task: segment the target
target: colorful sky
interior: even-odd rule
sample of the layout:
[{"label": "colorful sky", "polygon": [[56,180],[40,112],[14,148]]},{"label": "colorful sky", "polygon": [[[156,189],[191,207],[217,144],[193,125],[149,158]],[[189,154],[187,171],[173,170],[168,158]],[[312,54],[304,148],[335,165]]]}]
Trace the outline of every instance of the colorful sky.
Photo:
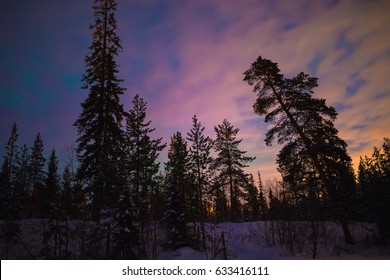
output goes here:
[{"label": "colorful sky", "polygon": [[[123,51],[118,58],[120,77],[126,81],[122,85],[128,89],[122,99],[126,109],[130,109],[132,97],[138,93],[148,102],[148,116],[156,130],[155,135],[168,143],[175,130],[186,134],[191,127],[191,117],[196,114],[210,136],[214,136],[213,127],[226,118],[240,129],[239,137],[244,139],[241,147],[257,159],[247,170],[255,173],[260,170],[264,179],[279,176],[276,170],[275,158],[280,146],[265,147],[264,136],[268,126],[251,110],[256,96],[250,87],[242,81],[244,72],[259,55],[279,63],[281,70],[289,77],[303,71],[319,78],[319,86],[315,95],[325,99],[340,112],[336,125],[342,138],[349,144],[348,150],[356,166],[360,155],[370,155],[374,146],[381,146],[383,137],[390,137],[390,1],[352,0],[297,1],[225,0],[218,1],[206,0],[134,0],[130,1],[118,0],[118,34],[122,41]],[[43,136],[46,154],[54,147],[61,158],[65,158],[76,138],[76,131],[72,124],[81,112],[80,103],[86,98],[87,92],[80,89],[82,76],[85,68],[83,60],[91,40],[89,25],[93,22],[92,1],[68,0],[16,0],[2,3],[0,13],[0,145],[5,146],[13,120],[18,123],[20,143],[31,145],[38,131]],[[162,154],[162,162],[166,156],[166,149]]]}]

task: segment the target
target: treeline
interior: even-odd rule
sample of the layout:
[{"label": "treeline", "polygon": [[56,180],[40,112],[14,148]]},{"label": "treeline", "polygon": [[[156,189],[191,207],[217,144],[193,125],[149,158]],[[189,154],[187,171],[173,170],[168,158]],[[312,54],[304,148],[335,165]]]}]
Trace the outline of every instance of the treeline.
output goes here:
[{"label": "treeline", "polygon": [[[204,223],[211,222],[260,220],[270,217],[259,173],[260,193],[251,175],[245,173],[243,169],[254,158],[246,156],[239,146],[242,140],[236,138],[239,130],[226,120],[215,127],[216,139],[214,140],[204,135],[204,128],[195,115],[193,119],[193,126],[185,138],[179,131],[171,137],[165,171],[161,173],[157,159],[159,152],[167,146],[161,143],[161,139],[151,139],[150,121],[146,121],[146,103],[137,94],[133,101],[134,108],[128,112],[124,134],[128,144],[121,148],[127,152],[116,163],[123,167],[123,186],[112,190],[109,195],[105,194],[103,202],[97,199],[90,183],[79,178],[77,163],[70,160],[60,172],[56,152],[53,148],[48,159],[44,157],[43,141],[39,133],[31,149],[26,145],[19,146],[17,124],[13,124],[10,137],[5,147],[6,153],[1,170],[1,220],[8,221],[10,227],[6,237],[9,242],[19,234],[16,221],[27,219],[48,219],[44,234],[45,243],[58,242],[55,248],[66,247],[63,240],[66,236],[69,221],[76,220],[95,221],[108,242],[132,252],[133,257],[145,257],[145,245],[153,225],[164,226],[167,234],[163,246],[172,250],[186,245],[199,249],[205,246],[205,234]],[[112,247],[108,244],[107,257],[112,257]],[[51,257],[58,256],[58,252],[52,253]]]},{"label": "treeline", "polygon": [[[141,146],[136,145],[134,151],[143,151],[134,157],[142,159],[137,163],[134,159],[127,163],[132,165],[127,171],[128,186],[112,198],[112,208],[100,209],[105,218],[96,218],[96,203],[87,184],[77,179],[75,162],[69,161],[60,172],[56,152],[52,150],[49,158],[45,159],[42,140],[39,133],[30,149],[25,144],[19,147],[17,125],[13,124],[10,137],[5,147],[5,154],[0,177],[1,193],[1,220],[6,221],[2,237],[9,250],[21,235],[18,221],[26,219],[39,219],[46,221],[42,231],[42,255],[46,258],[111,258],[115,257],[156,258],[151,249],[163,246],[167,249],[176,249],[187,245],[198,250],[206,250],[208,234],[205,229],[205,224],[229,221],[235,222],[264,220],[273,221],[325,221],[335,219],[333,205],[326,196],[312,196],[319,188],[315,185],[309,185],[310,189],[303,189],[300,181],[288,182],[286,176],[283,181],[270,181],[264,186],[259,171],[256,183],[252,175],[244,172],[245,163],[254,158],[244,156],[245,152],[239,149],[238,129],[226,120],[214,128],[217,136],[213,140],[203,134],[205,129],[194,115],[193,126],[185,137],[178,131],[171,138],[165,172],[161,172],[155,161],[158,155],[157,150],[162,150],[165,146],[160,139],[154,140],[147,137],[154,130],[147,128]],[[382,245],[389,241],[389,177],[390,141],[386,138],[382,149],[374,147],[373,156],[361,158],[356,189],[350,204],[349,219],[377,223]],[[94,221],[92,233],[87,234],[87,227],[83,228],[87,244],[103,241],[110,248],[95,256],[93,250],[78,256],[73,255],[69,247],[70,225],[74,220],[87,222]],[[134,106],[142,105],[142,117],[146,116],[146,103],[137,95],[133,102]],[[154,167],[148,179],[144,178],[147,160]],[[132,255],[117,255],[118,247],[121,253],[126,246]],[[148,128],[150,123],[143,120],[137,124]],[[164,237],[156,235],[165,231]]]}]

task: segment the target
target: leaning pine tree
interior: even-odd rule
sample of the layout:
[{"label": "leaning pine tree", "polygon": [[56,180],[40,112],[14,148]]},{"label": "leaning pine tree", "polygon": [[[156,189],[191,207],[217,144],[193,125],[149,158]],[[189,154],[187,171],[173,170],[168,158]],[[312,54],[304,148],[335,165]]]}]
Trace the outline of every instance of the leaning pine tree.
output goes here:
[{"label": "leaning pine tree", "polygon": [[265,121],[274,125],[266,134],[266,144],[270,145],[276,137],[279,144],[285,144],[278,156],[279,165],[284,168],[284,177],[292,172],[296,166],[287,162],[298,159],[302,162],[301,167],[306,169],[305,176],[310,170],[315,172],[310,178],[317,178],[320,185],[332,203],[335,214],[342,227],[347,244],[353,243],[351,234],[347,224],[347,217],[345,211],[350,206],[347,200],[348,194],[352,192],[354,185],[353,171],[351,165],[351,160],[346,151],[346,143],[337,136],[338,132],[333,123],[337,116],[335,109],[326,105],[324,99],[316,98],[312,96],[314,88],[318,86],[317,79],[302,73],[290,79],[286,78],[281,74],[277,64],[260,56],[244,74],[244,80],[253,87],[253,91],[257,93],[257,99],[254,105],[254,112],[261,116],[265,115]]},{"label": "leaning pine tree", "polygon": [[77,148],[77,153],[80,164],[78,171],[78,179],[83,180],[87,186],[92,200],[92,216],[97,220],[106,219],[113,207],[116,200],[115,196],[117,187],[123,180],[118,172],[120,168],[121,146],[123,136],[121,123],[124,115],[123,106],[120,102],[120,96],[126,90],[119,85],[123,81],[117,77],[118,71],[115,59],[122,48],[118,37],[116,33],[117,25],[114,14],[117,6],[114,0],[95,0],[93,6],[95,21],[90,27],[93,31],[93,39],[88,54],[85,59],[87,69],[83,77],[83,88],[90,90],[87,98],[82,104],[83,111],[74,124],[78,129]]}]

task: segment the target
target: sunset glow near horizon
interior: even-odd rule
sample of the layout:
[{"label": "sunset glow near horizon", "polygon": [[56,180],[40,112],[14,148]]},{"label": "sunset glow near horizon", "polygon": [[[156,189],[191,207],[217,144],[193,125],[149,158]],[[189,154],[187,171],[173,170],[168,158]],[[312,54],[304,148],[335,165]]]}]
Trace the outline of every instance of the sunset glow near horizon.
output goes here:
[{"label": "sunset glow near horizon", "polygon": [[[319,85],[314,96],[326,99],[328,105],[334,106],[340,115],[335,123],[340,137],[348,143],[348,151],[357,167],[360,156],[371,155],[373,146],[381,147],[384,137],[390,137],[390,1],[337,1],[333,0],[315,1],[260,1],[254,0],[194,1],[188,0],[160,1],[146,0],[125,1],[117,0],[118,34],[122,41],[123,51],[117,59],[120,78],[124,79],[123,87],[127,88],[121,100],[126,110],[130,109],[133,96],[139,93],[148,103],[148,118],[156,129],[154,137],[162,137],[167,144],[172,134],[178,130],[185,136],[192,126],[192,116],[196,115],[206,129],[206,134],[214,138],[214,127],[226,119],[239,129],[238,137],[244,139],[240,147],[256,159],[246,171],[255,174],[260,171],[264,180],[279,176],[275,162],[280,146],[267,147],[264,142],[267,124],[251,110],[256,96],[243,80],[243,73],[259,55],[278,63],[281,70],[288,78],[302,71],[319,78]],[[0,152],[2,156],[13,122],[18,122],[19,144],[32,145],[37,132],[41,132],[46,155],[55,147],[60,158],[65,157],[76,138],[76,129],[72,125],[81,112],[81,102],[87,97],[88,91],[80,89],[82,75],[85,70],[84,58],[91,42],[91,32],[88,28],[93,22],[92,1],[22,0],[4,3],[0,12]],[[161,154],[161,161],[166,162],[167,148]]]}]

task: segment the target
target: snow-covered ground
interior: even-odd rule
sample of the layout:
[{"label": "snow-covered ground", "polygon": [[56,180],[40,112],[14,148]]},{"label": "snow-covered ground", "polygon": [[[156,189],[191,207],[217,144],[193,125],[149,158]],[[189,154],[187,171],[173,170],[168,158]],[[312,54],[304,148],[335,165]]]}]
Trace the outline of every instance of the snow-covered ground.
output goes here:
[{"label": "snow-covered ground", "polygon": [[[356,245],[348,247],[344,241],[340,226],[333,222],[320,222],[316,223],[304,222],[260,221],[256,222],[211,224],[206,224],[207,238],[207,251],[199,251],[186,247],[173,251],[164,250],[160,245],[155,246],[155,258],[160,259],[233,259],[245,260],[264,259],[268,260],[277,259],[310,259],[314,257],[318,259],[390,259],[390,248],[378,245],[375,225],[363,223],[351,223],[350,227]],[[30,259],[34,258],[41,259],[45,257],[43,250],[43,231],[47,229],[47,220],[24,220],[19,223],[21,231],[19,235],[12,236],[7,245],[5,235],[6,223],[0,220],[0,259],[6,259],[6,247],[8,254],[8,259]],[[93,236],[94,223],[84,223],[80,221],[73,221],[68,223],[69,231],[67,247],[69,252],[68,258],[79,259],[95,250],[105,250],[101,239],[94,243],[87,240],[89,236]],[[163,239],[163,233],[159,231],[157,240],[159,244]]]}]

